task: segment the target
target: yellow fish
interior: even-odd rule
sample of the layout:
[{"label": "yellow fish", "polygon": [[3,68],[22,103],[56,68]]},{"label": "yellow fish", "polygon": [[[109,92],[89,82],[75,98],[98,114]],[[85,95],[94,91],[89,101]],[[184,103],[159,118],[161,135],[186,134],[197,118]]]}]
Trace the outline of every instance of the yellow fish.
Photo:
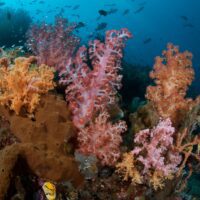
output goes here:
[{"label": "yellow fish", "polygon": [[43,190],[45,194],[47,199],[50,200],[56,200],[56,189],[55,185],[49,182],[45,182],[42,187]]}]

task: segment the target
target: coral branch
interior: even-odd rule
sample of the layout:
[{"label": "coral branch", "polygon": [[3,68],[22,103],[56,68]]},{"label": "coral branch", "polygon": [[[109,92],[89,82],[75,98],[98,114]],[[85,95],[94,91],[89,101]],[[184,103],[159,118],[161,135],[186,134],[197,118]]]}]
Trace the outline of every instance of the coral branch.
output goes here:
[{"label": "coral branch", "polygon": [[28,113],[32,113],[35,109],[40,99],[40,95],[46,93],[50,90],[54,88],[53,78],[54,76],[53,69],[52,69],[45,65],[36,66],[31,68],[31,64],[35,61],[35,57],[23,58],[25,57],[20,57],[15,60],[14,65],[9,66],[4,64],[0,69],[0,90],[1,94],[0,97],[0,101],[1,105],[5,105],[9,106],[11,110],[14,110],[18,115],[20,112],[22,107],[24,107]]},{"label": "coral branch", "polygon": [[[131,37],[130,31],[129,33],[127,29],[121,29],[120,31],[110,30],[112,31],[107,31],[106,36],[105,43],[103,43],[98,40],[89,43],[89,60],[87,60],[87,50],[85,47],[81,47],[76,54],[75,61],[69,60],[68,64],[65,70],[61,71],[60,76],[62,77],[60,82],[67,85],[66,94],[66,98],[73,114],[73,120],[75,125],[79,128],[84,127],[87,123],[94,115],[97,111],[105,108],[109,104],[117,103],[116,102],[115,94],[116,96],[117,91],[121,86],[121,80],[122,76],[118,74],[119,70],[121,69],[120,62],[122,55],[122,50],[124,46],[124,42]],[[85,63],[90,61],[94,69],[93,70]]]}]

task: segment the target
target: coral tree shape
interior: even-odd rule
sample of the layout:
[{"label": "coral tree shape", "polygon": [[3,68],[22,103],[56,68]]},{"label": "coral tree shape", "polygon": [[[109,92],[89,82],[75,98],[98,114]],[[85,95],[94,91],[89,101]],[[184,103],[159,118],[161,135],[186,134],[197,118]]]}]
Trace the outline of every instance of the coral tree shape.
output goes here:
[{"label": "coral tree shape", "polygon": [[[125,176],[125,180],[127,180],[129,176],[134,184],[140,183],[144,184],[146,183],[153,187],[156,190],[164,187],[164,181],[167,179],[173,179],[173,178],[178,170],[178,166],[181,162],[183,158],[179,155],[179,151],[174,151],[173,141],[173,137],[175,132],[175,128],[171,126],[172,124],[169,118],[159,122],[157,126],[152,129],[147,129],[143,130],[136,134],[134,141],[135,145],[134,149],[130,152],[125,154],[122,162],[117,165],[118,171],[123,173]],[[130,159],[130,153],[132,156],[132,161],[127,163]]]},{"label": "coral tree shape", "polygon": [[105,111],[100,113],[98,117],[95,120],[95,122],[91,123],[88,127],[82,128],[78,135],[79,147],[78,151],[83,154],[86,155],[94,155],[100,160],[102,165],[106,165],[113,166],[119,158],[120,156],[120,144],[122,141],[121,133],[125,132],[127,128],[125,123],[124,121],[120,121],[116,123],[112,124],[111,122],[108,122],[109,114]]},{"label": "coral tree shape", "polygon": [[21,57],[16,58],[13,65],[6,65],[9,63],[3,58],[2,64],[0,70],[0,104],[8,106],[12,110],[14,110],[16,114],[19,114],[22,108],[25,108],[28,113],[32,113],[35,109],[39,102],[41,94],[45,94],[50,90],[54,88],[53,78],[54,74],[52,69],[45,65],[40,65],[39,67],[30,65],[35,62],[35,57],[32,56],[27,58]]},{"label": "coral tree shape", "polygon": [[45,64],[51,67],[53,67],[58,71],[63,70],[69,59],[73,56],[74,52],[79,45],[79,38],[74,35],[73,32],[76,26],[75,24],[70,24],[66,19],[59,17],[57,17],[55,21],[55,25],[49,25],[45,23],[41,25],[36,24],[31,27],[28,32],[27,37],[28,38],[27,43],[28,48],[32,51],[35,56],[37,56],[38,64]]},{"label": "coral tree shape", "polygon": [[189,51],[180,52],[178,47],[171,44],[167,44],[167,50],[163,50],[162,57],[156,57],[153,71],[150,73],[150,77],[155,80],[155,86],[149,86],[147,89],[146,98],[154,104],[160,117],[165,118],[163,119],[170,118],[175,126],[183,119],[183,114],[189,110],[192,103],[192,99],[185,98],[187,89],[191,84],[194,77],[194,71],[192,67],[192,55]]},{"label": "coral tree shape", "polygon": [[[107,105],[116,103],[116,94],[118,89],[120,89],[122,76],[118,74],[118,73],[121,68],[121,59],[123,55],[122,51],[125,45],[126,40],[131,37],[131,33],[126,29],[122,29],[118,31],[114,30],[107,31],[106,34],[105,43],[95,40],[89,43],[89,50],[88,48],[89,55],[87,55],[87,47],[80,47],[75,57],[74,61],[70,60],[66,66],[65,70],[61,71],[60,74],[61,78],[60,82],[67,85],[66,92],[66,99],[69,103],[69,106],[73,114],[73,121],[76,127],[80,128],[85,126],[88,122],[94,115],[97,111],[105,109]],[[87,63],[91,63],[92,69],[86,64]]]}]

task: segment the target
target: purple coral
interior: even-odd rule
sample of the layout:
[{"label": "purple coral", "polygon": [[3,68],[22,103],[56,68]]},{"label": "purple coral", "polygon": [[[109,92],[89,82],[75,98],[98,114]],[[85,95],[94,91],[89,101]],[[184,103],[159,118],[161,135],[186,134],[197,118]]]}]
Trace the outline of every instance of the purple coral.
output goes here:
[{"label": "purple coral", "polygon": [[66,19],[59,17],[57,17],[54,25],[43,24],[39,26],[40,25],[33,25],[30,29],[27,34],[28,39],[27,42],[27,47],[37,56],[39,65],[40,64],[45,64],[49,66],[53,67],[59,72],[64,69],[69,60],[73,55],[80,42],[79,38],[74,35],[73,32],[76,27],[76,25],[74,24],[70,24]]},{"label": "purple coral", "polygon": [[154,169],[152,170],[158,171],[165,176],[170,176],[168,175],[173,174],[177,171],[177,167],[180,163],[182,159],[178,152],[174,152],[173,149],[173,134],[175,133],[175,129],[172,125],[171,121],[169,118],[167,119],[159,122],[157,126],[152,129],[153,130],[147,129],[143,130],[136,134],[136,136],[134,140],[137,146],[133,149],[132,153],[137,159],[139,161],[144,165],[143,174],[150,174],[150,170]]}]

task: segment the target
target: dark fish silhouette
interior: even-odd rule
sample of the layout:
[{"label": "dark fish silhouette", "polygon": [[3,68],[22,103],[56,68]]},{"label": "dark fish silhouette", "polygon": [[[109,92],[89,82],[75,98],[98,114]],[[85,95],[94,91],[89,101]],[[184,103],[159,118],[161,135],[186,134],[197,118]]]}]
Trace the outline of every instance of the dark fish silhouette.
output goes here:
[{"label": "dark fish silhouette", "polygon": [[188,21],[188,17],[186,16],[180,16],[181,19],[185,21]]},{"label": "dark fish silhouette", "polygon": [[72,10],[77,10],[80,6],[81,5],[75,5]]},{"label": "dark fish silhouette", "polygon": [[39,1],[39,4],[44,4],[44,1]]},{"label": "dark fish silhouette", "polygon": [[108,14],[108,12],[104,10],[100,10],[98,11],[100,15],[105,16],[109,15]]},{"label": "dark fish silhouette", "polygon": [[85,23],[81,22],[79,22],[76,26],[76,28],[79,28],[77,29],[82,28],[86,26]]},{"label": "dark fish silhouette", "polygon": [[124,10],[123,15],[127,15],[130,11],[131,10],[128,9]]},{"label": "dark fish silhouette", "polygon": [[97,31],[105,29],[107,27],[107,23],[103,22],[99,24],[98,25],[95,30]]},{"label": "dark fish silhouette", "polygon": [[153,40],[150,38],[146,38],[143,42],[143,44],[147,44]]},{"label": "dark fish silhouette", "polygon": [[141,7],[133,13],[135,13],[135,14],[139,13],[144,10],[144,6]]}]

